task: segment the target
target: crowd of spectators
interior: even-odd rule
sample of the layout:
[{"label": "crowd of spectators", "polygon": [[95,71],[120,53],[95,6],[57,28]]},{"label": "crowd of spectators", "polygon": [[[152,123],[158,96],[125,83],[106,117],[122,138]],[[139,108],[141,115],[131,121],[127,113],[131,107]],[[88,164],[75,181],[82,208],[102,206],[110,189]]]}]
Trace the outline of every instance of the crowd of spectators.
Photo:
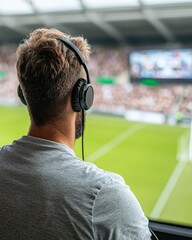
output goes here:
[{"label": "crowd of spectators", "polygon": [[15,55],[16,47],[14,46],[9,46],[1,46],[0,49],[0,74],[1,72],[0,79],[0,104],[8,105],[12,104],[16,104],[18,101],[17,97],[16,90],[18,84],[16,74],[15,61],[16,63],[16,53]]},{"label": "crowd of spectators", "polygon": [[122,48],[109,48],[95,47],[92,53],[90,61],[89,68],[93,81],[95,81],[98,76],[109,76],[113,75],[114,76],[118,76],[120,73],[128,68],[128,49]]},{"label": "crowd of spectators", "polygon": [[[106,108],[110,106],[113,108],[120,108],[125,110],[136,109],[136,110],[149,111],[162,113],[169,114],[173,113],[177,110],[176,106],[178,99],[182,99],[183,95],[182,96],[185,86],[186,85],[170,85],[166,84],[155,87],[150,87],[139,84],[128,84],[123,86],[119,85],[115,86],[99,86],[95,89],[97,90],[95,102],[95,107]],[[180,112],[184,108],[179,108]]]},{"label": "crowd of spectators", "polygon": [[179,108],[179,112],[180,112],[184,114],[184,116],[188,116],[191,117],[192,111],[192,85],[188,85],[190,86],[185,87],[185,90],[183,96],[183,100],[180,105]]},{"label": "crowd of spectators", "polygon": [[[94,108],[98,110],[117,110],[124,111],[132,109],[162,113],[167,114],[173,114],[178,111],[183,113],[185,115],[189,116],[192,111],[192,85],[174,84],[160,84],[154,87],[145,86],[140,84],[131,83],[128,78],[128,48],[114,48],[94,47],[89,65],[91,80],[95,90]],[[5,72],[4,76],[0,76],[0,104],[18,104],[19,102],[16,92],[18,83],[15,66],[16,56],[15,54],[16,48],[15,46],[0,46],[0,72]],[[113,76],[116,80],[116,84],[106,85],[99,84],[97,80],[101,75],[106,77]],[[121,82],[119,76],[123,73],[127,73],[126,78]]]},{"label": "crowd of spectators", "polygon": [[[119,85],[115,85],[103,86],[101,85],[96,87],[96,95],[94,104],[95,108],[100,109],[109,109],[114,110],[112,109],[127,110],[136,110],[156,112],[160,113],[169,114],[173,114],[177,111],[180,111],[188,115],[192,110],[192,96],[190,94],[183,98],[183,93],[186,86],[184,85],[167,84],[161,85],[154,87],[150,87],[139,84],[130,84],[130,83],[123,86]],[[179,100],[181,100],[179,103],[181,105],[177,106],[177,105]]]}]

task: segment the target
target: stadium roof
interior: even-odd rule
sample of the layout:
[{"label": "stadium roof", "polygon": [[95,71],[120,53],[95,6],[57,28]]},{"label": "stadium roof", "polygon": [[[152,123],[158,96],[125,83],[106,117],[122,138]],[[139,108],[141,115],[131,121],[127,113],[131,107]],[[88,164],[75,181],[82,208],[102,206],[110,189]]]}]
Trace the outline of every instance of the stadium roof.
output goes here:
[{"label": "stadium roof", "polygon": [[192,46],[192,0],[104,0],[17,0],[0,0],[0,43],[13,42],[18,42],[27,34],[35,28],[44,27],[55,27],[63,31],[69,32],[76,35],[82,35],[88,38],[89,42],[97,44],[114,44],[136,46],[157,45],[188,46]]}]

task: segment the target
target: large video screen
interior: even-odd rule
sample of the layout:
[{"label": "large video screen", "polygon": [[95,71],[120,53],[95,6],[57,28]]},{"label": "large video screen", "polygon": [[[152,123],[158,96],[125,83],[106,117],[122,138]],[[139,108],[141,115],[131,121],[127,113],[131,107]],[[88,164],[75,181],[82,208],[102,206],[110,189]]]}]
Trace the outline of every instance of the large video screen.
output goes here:
[{"label": "large video screen", "polygon": [[131,80],[139,80],[149,78],[162,80],[167,81],[174,81],[179,82],[177,81],[185,82],[183,81],[192,82],[192,49],[175,49],[173,50],[151,50],[133,51],[129,56],[130,70]]}]

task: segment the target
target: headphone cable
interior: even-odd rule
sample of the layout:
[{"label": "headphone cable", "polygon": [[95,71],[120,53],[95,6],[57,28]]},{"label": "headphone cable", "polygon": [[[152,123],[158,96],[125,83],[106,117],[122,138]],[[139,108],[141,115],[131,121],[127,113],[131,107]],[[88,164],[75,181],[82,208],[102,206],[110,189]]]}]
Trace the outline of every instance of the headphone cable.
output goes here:
[{"label": "headphone cable", "polygon": [[85,117],[85,113],[83,109],[82,112],[82,159],[84,162],[84,127]]}]

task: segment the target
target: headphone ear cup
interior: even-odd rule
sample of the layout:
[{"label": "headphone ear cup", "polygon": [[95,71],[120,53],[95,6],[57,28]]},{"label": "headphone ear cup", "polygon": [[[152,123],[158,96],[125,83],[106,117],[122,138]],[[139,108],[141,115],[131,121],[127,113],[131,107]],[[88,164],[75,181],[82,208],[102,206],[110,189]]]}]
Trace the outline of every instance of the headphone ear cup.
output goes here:
[{"label": "headphone ear cup", "polygon": [[83,90],[84,92],[84,88],[86,81],[85,79],[78,79],[78,80],[74,86],[72,92],[72,97],[71,99],[72,107],[74,111],[74,112],[78,112],[82,111],[81,101],[82,95]]},{"label": "headphone ear cup", "polygon": [[90,83],[88,85],[86,80],[81,78],[82,79],[78,79],[78,80],[74,86],[73,90],[72,91],[72,107],[75,112],[79,112],[83,110],[87,110],[92,106],[94,97],[94,93],[93,88]]},{"label": "headphone ear cup", "polygon": [[21,101],[24,105],[28,105],[27,104],[23,95],[22,88],[21,90],[20,84],[17,89],[17,93]]}]

